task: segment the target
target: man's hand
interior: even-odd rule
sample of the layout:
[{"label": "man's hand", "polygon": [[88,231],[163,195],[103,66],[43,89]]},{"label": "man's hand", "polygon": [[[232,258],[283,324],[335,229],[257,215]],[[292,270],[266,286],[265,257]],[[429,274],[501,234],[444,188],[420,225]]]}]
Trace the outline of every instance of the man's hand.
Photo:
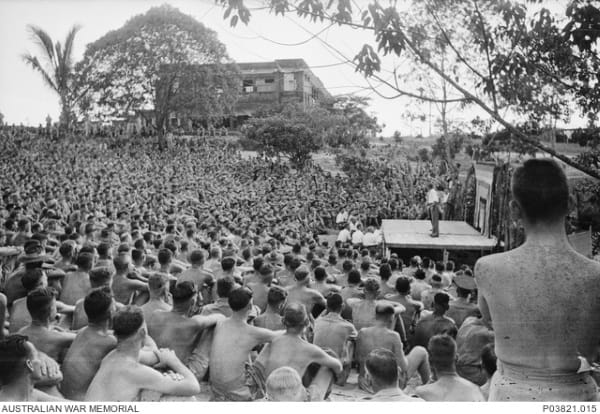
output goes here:
[{"label": "man's hand", "polygon": [[175,367],[181,364],[181,362],[173,350],[165,348],[161,348],[158,353],[160,361],[155,368],[163,368],[163,367],[175,369]]}]

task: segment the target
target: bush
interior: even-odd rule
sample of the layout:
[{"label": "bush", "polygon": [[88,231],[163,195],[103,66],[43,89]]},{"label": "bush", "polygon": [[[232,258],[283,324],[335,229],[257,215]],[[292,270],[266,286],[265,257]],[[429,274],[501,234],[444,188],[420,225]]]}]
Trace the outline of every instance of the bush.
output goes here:
[{"label": "bush", "polygon": [[422,148],[420,148],[417,153],[418,155],[418,159],[423,162],[429,162],[431,159],[430,153],[428,149],[424,147]]},{"label": "bush", "polygon": [[254,140],[246,138],[247,137],[242,137],[237,141],[241,149],[247,151],[258,151],[260,148],[260,144]]}]

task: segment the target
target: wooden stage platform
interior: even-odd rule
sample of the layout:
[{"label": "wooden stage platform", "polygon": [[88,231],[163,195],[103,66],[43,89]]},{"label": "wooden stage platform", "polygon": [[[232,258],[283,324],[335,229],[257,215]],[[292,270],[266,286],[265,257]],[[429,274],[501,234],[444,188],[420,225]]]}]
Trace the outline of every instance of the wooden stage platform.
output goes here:
[{"label": "wooden stage platform", "polygon": [[431,222],[428,220],[383,220],[381,228],[385,247],[390,248],[428,249],[445,250],[490,250],[494,248],[497,242],[495,238],[488,238],[482,235],[475,229],[465,222],[459,221],[439,221],[440,236],[436,238],[430,237],[431,229]]}]

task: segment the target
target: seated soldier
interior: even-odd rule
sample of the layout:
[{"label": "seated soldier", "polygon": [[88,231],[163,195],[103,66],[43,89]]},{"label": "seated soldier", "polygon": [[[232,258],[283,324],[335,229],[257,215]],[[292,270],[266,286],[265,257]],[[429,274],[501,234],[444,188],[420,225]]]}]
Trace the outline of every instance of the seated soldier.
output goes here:
[{"label": "seated soldier", "polygon": [[157,352],[160,362],[159,366],[173,371],[180,376],[176,379],[163,375],[158,371],[139,362],[141,350],[147,334],[142,311],[138,306],[128,306],[117,312],[113,319],[113,329],[117,342],[117,347],[104,358],[86,393],[85,401],[137,401],[141,390],[149,390],[164,394],[182,396],[192,396],[200,392],[200,387],[194,375],[177,357],[173,351],[164,349]]},{"label": "seated soldier", "polygon": [[38,352],[33,344],[29,342],[27,337],[19,334],[8,335],[5,339],[0,339],[0,402],[7,402],[11,401],[20,402],[39,402],[46,401],[53,402],[64,401],[64,399],[53,396],[34,388],[34,383],[42,377],[41,372],[43,365],[38,356]]},{"label": "seated soldier", "polygon": [[[112,278],[112,273],[110,269],[106,267],[96,267],[89,271],[89,276],[91,288],[93,290],[104,287],[110,289]],[[74,331],[78,330],[88,325],[88,321],[84,306],[85,298],[78,300],[75,305],[75,309],[73,313],[71,328]]]},{"label": "seated soldier", "polygon": [[170,299],[169,294],[169,280],[167,274],[156,272],[150,275],[148,279],[149,301],[140,307],[144,314],[144,320],[149,321],[153,313],[157,311],[171,311],[172,305],[166,301]]},{"label": "seated soldier", "polygon": [[417,269],[414,273],[414,278],[411,282],[411,296],[414,300],[421,301],[422,293],[432,288],[430,284],[425,281],[426,277],[426,272],[422,269]]},{"label": "seated soldier", "polygon": [[458,374],[462,377],[480,386],[484,384],[487,380],[485,373],[482,369],[481,360],[481,354],[486,345],[494,343],[494,333],[490,326],[486,325],[487,321],[482,318],[472,317],[467,317],[458,331],[456,338],[457,350],[457,357],[456,366]]},{"label": "seated soldier", "polygon": [[477,306],[470,301],[471,292],[477,288],[473,277],[465,275],[464,273],[460,273],[453,280],[456,287],[456,293],[457,297],[449,303],[449,308],[446,314],[449,318],[453,319],[459,330],[466,317],[475,316],[479,313]]},{"label": "seated soldier", "polygon": [[121,255],[116,257],[113,261],[116,273],[113,278],[111,287],[113,291],[114,297],[117,302],[126,305],[132,303],[138,294],[148,292],[148,284],[139,280],[128,277],[131,259],[128,255]]},{"label": "seated soldier", "polygon": [[369,353],[375,349],[381,348],[389,350],[394,353],[398,365],[403,376],[401,379],[401,389],[407,381],[417,372],[418,372],[424,385],[428,382],[430,377],[430,372],[427,352],[425,348],[418,346],[412,348],[409,354],[405,355],[399,334],[391,329],[395,320],[396,313],[394,307],[390,304],[385,302],[377,305],[376,310],[376,324],[372,327],[361,329],[358,334],[356,342],[356,359],[359,365],[359,387],[365,391],[372,392],[371,387],[367,380],[365,366]]},{"label": "seated soldier", "polygon": [[413,335],[416,324],[424,307],[423,303],[420,302],[413,299],[411,293],[411,285],[410,281],[407,277],[401,276],[396,279],[395,289],[396,293],[393,295],[386,296],[386,300],[401,304],[406,310],[401,315],[406,332],[406,339],[408,343],[412,343]]},{"label": "seated soldier", "polygon": [[445,314],[449,307],[450,296],[445,293],[437,293],[434,298],[433,309],[433,313],[422,316],[416,324],[414,338],[414,344],[418,346],[426,346],[429,342],[430,338],[439,334],[446,333],[453,337],[456,337],[457,333],[456,325],[452,319],[448,318]]},{"label": "seated soldier", "polygon": [[[13,333],[17,332],[24,327],[31,323],[31,317],[27,309],[26,298],[25,296],[14,301],[11,309],[9,321],[9,331]],[[40,268],[34,269],[27,269],[21,279],[21,282],[28,293],[38,288],[44,288],[48,286],[48,280],[45,272]],[[59,301],[57,301],[57,312],[64,314],[72,314],[74,309],[73,306],[66,305]]]},{"label": "seated soldier", "polygon": [[589,372],[589,365],[595,360],[600,339],[600,319],[593,317],[600,312],[600,285],[598,281],[600,263],[589,259],[575,251],[566,235],[565,219],[571,207],[568,182],[563,168],[551,159],[528,159],[515,171],[512,181],[512,200],[510,204],[513,220],[522,222],[525,232],[525,243],[515,249],[502,253],[483,257],[476,263],[474,272],[477,281],[479,306],[484,318],[492,321],[495,334],[495,351],[498,358],[498,370],[492,379],[489,401],[509,400],[514,401],[588,401],[597,399],[597,386]]},{"label": "seated soldier", "polygon": [[[364,299],[354,298],[350,298],[347,300],[347,304],[351,309],[351,319],[357,330],[375,325],[375,309],[378,303],[385,302],[396,308],[396,313],[400,314],[406,310],[402,305],[396,302],[391,302],[386,300],[382,301],[378,301],[379,293],[379,282],[373,278],[368,278],[364,284]],[[399,323],[402,327],[403,323]],[[403,331],[401,335],[405,335]]]},{"label": "seated soldier", "polygon": [[435,382],[417,387],[415,393],[426,401],[445,401],[468,402],[480,402],[484,401],[483,396],[478,386],[467,380],[457,375],[455,367],[456,353],[456,345],[454,339],[447,334],[433,336],[430,340],[428,348],[430,365],[435,379]]},{"label": "seated soldier", "polygon": [[[304,305],[297,303],[290,303],[284,310],[283,322],[286,328],[285,334],[274,339],[261,352],[253,364],[260,373],[259,378],[267,378],[275,369],[286,366],[295,369],[303,379],[304,386],[308,388],[310,395],[318,396],[316,400],[323,400],[328,389],[332,385],[333,375],[338,375],[342,373],[343,368],[339,359],[331,356],[319,347],[306,341],[303,337],[304,331],[309,323],[308,313]],[[311,376],[319,376],[313,372],[319,370],[331,370],[330,382],[325,384],[325,388],[320,389],[313,386]]]},{"label": "seated soldier", "polygon": [[310,282],[309,274],[310,274],[309,270],[304,266],[301,266],[295,270],[294,277],[295,284],[287,287],[288,297],[287,302],[290,304],[297,303],[304,305],[309,313],[312,315],[313,307],[318,306],[321,311],[327,306],[323,295],[316,290],[308,287]]},{"label": "seated soldier", "polygon": [[191,252],[189,258],[191,267],[181,273],[178,278],[176,283],[180,283],[186,281],[191,281],[201,293],[205,303],[210,303],[212,296],[207,286],[213,286],[214,282],[214,275],[204,269],[205,259],[204,254],[202,250],[196,249]]},{"label": "seated soldier", "polygon": [[93,266],[94,258],[92,254],[88,253],[79,253],[76,260],[77,270],[66,274],[62,283],[62,289],[60,293],[60,300],[67,305],[75,305],[77,301],[84,298],[91,289],[89,278],[89,272]]},{"label": "seated soldier", "polygon": [[400,378],[396,356],[391,350],[379,348],[372,351],[368,354],[365,365],[365,369],[366,375],[374,393],[373,397],[367,397],[363,400],[382,402],[419,402],[424,400],[414,396],[410,396],[403,392],[398,386]]},{"label": "seated soldier", "polygon": [[[176,355],[195,375],[198,381],[202,381],[208,367],[207,354],[193,352],[198,348],[208,350],[209,345],[200,343],[201,334],[206,330],[212,327],[219,321],[226,318],[222,314],[216,314],[205,316],[188,316],[197,299],[197,292],[193,282],[187,281],[175,285],[171,291],[173,299],[173,308],[169,311],[155,311],[147,323],[147,328],[149,336],[154,339],[158,347],[172,349]],[[212,337],[205,336],[209,342]]]},{"label": "seated soldier", "polygon": [[284,330],[285,328],[282,321],[282,313],[287,301],[287,291],[281,287],[277,286],[271,286],[267,296],[267,307],[266,311],[257,317],[254,322],[255,326],[268,329],[275,331]]},{"label": "seated soldier", "polygon": [[236,285],[232,277],[228,277],[217,280],[216,285],[216,289],[217,299],[213,303],[203,306],[201,313],[202,317],[213,314],[221,314],[227,317],[231,316],[233,312],[228,301],[229,294],[233,291]]},{"label": "seated soldier", "polygon": [[246,286],[252,282],[258,282],[260,277],[259,276],[259,271],[265,262],[263,258],[259,256],[254,258],[252,264],[252,269],[245,272],[243,276],[243,285]]},{"label": "seated soldier", "polygon": [[50,288],[38,288],[27,295],[27,309],[32,319],[31,323],[19,331],[20,334],[28,336],[31,343],[40,351],[46,354],[57,362],[61,363],[64,355],[75,338],[75,333],[62,331],[55,328],[53,324],[56,320],[57,313],[56,304],[56,292]]},{"label": "seated soldier", "polygon": [[341,287],[337,285],[327,282],[328,276],[326,271],[324,267],[318,266],[313,271],[315,281],[314,288],[316,290],[325,298],[332,293],[338,293],[341,291]]},{"label": "seated soldier", "polygon": [[437,293],[446,293],[442,286],[442,277],[438,274],[433,274],[429,282],[432,288],[422,291],[421,296],[421,302],[423,303],[426,310],[431,311],[433,310],[433,306],[434,298]]},{"label": "seated soldier", "polygon": [[331,349],[340,359],[344,369],[342,375],[338,376],[336,384],[343,387],[350,372],[352,362],[354,353],[354,344],[357,335],[357,331],[352,323],[347,321],[341,317],[341,313],[343,306],[343,298],[337,293],[331,293],[327,299],[327,312],[318,317],[315,321],[314,336],[313,344],[319,346],[324,349]]},{"label": "seated soldier", "polygon": [[274,277],[273,269],[270,264],[263,264],[259,270],[259,277],[257,281],[252,282],[248,282],[247,285],[253,292],[253,301],[255,305],[259,308],[261,313],[265,311],[267,307],[267,301],[268,292]]},{"label": "seated soldier", "polygon": [[210,352],[210,379],[213,401],[249,401],[263,396],[254,393],[247,384],[246,377],[247,363],[252,350],[259,345],[272,341],[279,333],[266,329],[255,327],[247,323],[248,317],[253,308],[252,299],[252,291],[245,287],[233,290],[230,294],[228,299],[232,312],[231,317],[217,323]]}]

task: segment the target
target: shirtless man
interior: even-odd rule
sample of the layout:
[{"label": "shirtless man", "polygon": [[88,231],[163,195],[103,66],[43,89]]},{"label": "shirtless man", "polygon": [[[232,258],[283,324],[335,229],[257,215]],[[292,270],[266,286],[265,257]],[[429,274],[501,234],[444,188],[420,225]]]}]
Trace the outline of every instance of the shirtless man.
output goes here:
[{"label": "shirtless man", "polygon": [[283,322],[286,329],[285,334],[276,338],[262,350],[254,364],[261,369],[265,379],[276,369],[286,366],[295,369],[305,380],[305,385],[309,390],[309,394],[316,400],[323,400],[328,388],[320,389],[311,386],[305,376],[310,365],[315,364],[319,365],[319,370],[330,369],[335,376],[342,373],[343,368],[340,360],[327,354],[324,350],[317,346],[308,342],[304,338],[304,331],[309,323],[308,314],[304,305],[297,303],[290,303],[284,310]]},{"label": "shirtless man", "polygon": [[167,302],[169,285],[169,281],[167,275],[156,271],[155,273],[151,274],[148,280],[149,298],[148,302],[141,306],[141,308],[144,314],[144,318],[147,322],[150,320],[153,313],[157,311],[169,311],[172,309],[172,305]]},{"label": "shirtless man", "polygon": [[412,344],[412,338],[417,319],[424,308],[424,305],[420,302],[413,299],[411,295],[411,285],[410,280],[406,277],[402,276],[396,279],[395,288],[396,293],[386,297],[386,300],[401,304],[406,310],[401,315],[406,332],[407,341]]},{"label": "shirtless man", "polygon": [[27,326],[21,329],[19,333],[23,335],[27,335],[29,339],[39,351],[43,352],[56,361],[60,363],[67,350],[75,338],[75,333],[60,331],[54,328],[52,324],[56,319],[57,312],[56,305],[56,294],[54,290],[50,288],[38,288],[27,295],[27,308],[33,321]]},{"label": "shirtless man", "polygon": [[484,401],[483,396],[478,386],[463,378],[457,375],[455,367],[456,351],[456,345],[454,340],[449,335],[437,335],[432,337],[429,343],[428,350],[430,355],[429,359],[434,376],[436,380],[430,384],[426,384],[416,388],[415,393],[426,401],[441,402],[441,401],[464,402],[480,402]]},{"label": "shirtless man", "polygon": [[365,365],[365,370],[374,394],[372,397],[366,397],[364,400],[382,402],[416,402],[423,401],[421,398],[410,396],[405,393],[399,388],[398,384],[400,377],[400,373],[395,354],[391,351],[383,348],[379,348],[370,352],[367,357]]},{"label": "shirtless man", "polygon": [[178,278],[177,283],[180,283],[186,281],[191,281],[202,295],[204,303],[210,303],[212,298],[209,286],[213,286],[215,279],[212,273],[204,270],[205,258],[202,250],[197,249],[191,252],[189,258],[191,265],[191,267],[181,273]]},{"label": "shirtless man", "polygon": [[215,328],[212,346],[210,353],[210,380],[212,392],[212,401],[249,401],[255,399],[246,382],[246,374],[245,365],[249,358],[250,352],[258,345],[272,341],[279,333],[266,329],[248,325],[247,320],[253,307],[252,300],[252,291],[245,287],[234,290],[229,294],[228,302],[233,312],[232,316],[223,321],[218,322]]},{"label": "shirtless man", "polygon": [[429,342],[430,338],[439,334],[446,333],[455,338],[458,330],[454,321],[445,315],[449,307],[449,295],[445,293],[437,293],[434,298],[433,309],[433,313],[422,316],[416,325],[414,337],[414,344],[425,347]]},{"label": "shirtless man", "polygon": [[26,336],[15,334],[8,336],[0,341],[0,402],[7,402],[11,401],[20,402],[40,402],[44,401],[53,402],[65,401],[63,399],[52,396],[34,388],[34,383],[42,377],[41,372],[42,364],[40,360],[36,349]]},{"label": "shirtless man", "polygon": [[253,300],[254,304],[260,308],[261,313],[265,311],[267,307],[267,298],[270,287],[274,277],[273,267],[269,264],[263,264],[259,270],[259,279],[255,282],[250,282],[246,285],[253,291]]},{"label": "shirtless man", "polygon": [[403,376],[401,383],[401,388],[417,371],[425,385],[430,379],[430,371],[427,350],[419,346],[412,348],[409,354],[405,355],[399,334],[391,329],[394,321],[396,313],[392,305],[385,302],[376,306],[376,325],[372,327],[361,329],[358,334],[356,342],[356,359],[359,364],[359,387],[367,391],[371,392],[371,387],[366,378],[365,364],[369,353],[375,349],[381,348],[389,350],[396,356],[397,363]]},{"label": "shirtless man", "polygon": [[[110,290],[112,279],[112,273],[110,269],[106,267],[94,267],[89,273],[90,284],[92,290],[104,287]],[[88,324],[88,319],[84,307],[85,298],[84,298],[77,301],[73,315],[71,329],[74,331],[78,330],[84,327]]]},{"label": "shirtless man", "polygon": [[216,287],[215,291],[217,295],[216,301],[202,307],[201,315],[205,316],[218,313],[230,318],[233,313],[229,304],[228,299],[229,295],[237,286],[232,277],[219,279],[216,283]]},{"label": "shirtless man", "polygon": [[60,300],[67,305],[75,305],[78,300],[84,298],[91,288],[89,280],[89,272],[93,266],[94,258],[92,254],[86,253],[80,253],[76,258],[77,271],[67,273],[62,284],[62,290],[60,293]]},{"label": "shirtless man", "polygon": [[357,331],[352,323],[347,321],[341,317],[341,312],[344,305],[341,295],[333,292],[327,299],[327,312],[316,319],[315,323],[313,344],[319,346],[324,349],[331,349],[339,358],[344,366],[343,374],[339,376],[336,382],[337,385],[343,386],[350,372],[352,362],[354,353],[354,342],[357,336]]},{"label": "shirtless man", "polygon": [[290,254],[286,254],[284,257],[284,269],[277,273],[277,278],[280,286],[285,288],[293,285],[294,281],[295,271],[301,266],[301,262],[299,258],[294,257]]},{"label": "shirtless man", "polygon": [[315,281],[314,288],[316,290],[324,297],[327,298],[328,295],[332,293],[338,293],[341,291],[341,287],[337,285],[327,282],[328,275],[324,267],[318,266],[313,271]]},{"label": "shirtless man", "polygon": [[128,276],[131,260],[129,256],[125,255],[118,255],[113,261],[116,273],[113,278],[112,285],[111,285],[114,295],[116,301],[124,305],[130,304],[134,300],[135,296],[141,292],[148,292],[148,285],[140,280],[134,279]]},{"label": "shirtless man", "polygon": [[117,347],[103,359],[99,369],[87,390],[85,401],[134,401],[138,399],[140,391],[149,390],[164,394],[182,396],[192,396],[200,392],[200,387],[193,373],[178,359],[173,351],[162,349],[159,352],[160,365],[180,375],[181,379],[176,380],[162,374],[154,369],[139,363],[140,353],[147,334],[142,311],[138,306],[127,306],[116,314],[113,320],[113,328],[117,341]]},{"label": "shirtless man", "polygon": [[194,354],[195,347],[203,348],[205,344],[199,344],[200,337],[203,332],[212,327],[220,320],[224,320],[225,316],[218,314],[206,316],[188,316],[195,303],[197,296],[196,288],[192,282],[187,281],[176,285],[171,292],[173,299],[173,309],[169,311],[157,311],[153,313],[147,324],[149,334],[160,348],[167,348],[173,350],[178,358],[194,373],[198,381],[202,381],[207,369],[208,365],[205,357]]},{"label": "shirtless man", "polygon": [[313,307],[318,306],[322,311],[326,306],[326,301],[322,294],[316,290],[308,287],[310,280],[309,275],[309,271],[306,267],[302,266],[297,268],[294,275],[295,284],[288,287],[286,289],[288,293],[288,298],[287,300],[289,304],[295,303],[299,303],[305,306],[310,315],[311,313],[312,315]]},{"label": "shirtless man", "polygon": [[600,337],[600,320],[592,316],[600,313],[600,285],[598,281],[600,263],[588,259],[575,251],[568,241],[565,230],[565,218],[569,209],[569,190],[565,173],[557,163],[548,159],[530,159],[515,171],[512,183],[513,200],[510,205],[513,218],[522,222],[525,230],[526,242],[514,250],[481,258],[475,265],[475,275],[479,292],[479,307],[485,319],[491,319],[495,334],[495,351],[498,358],[498,370],[492,379],[489,401],[509,400],[514,401],[532,400],[541,401],[594,400],[598,389],[588,372],[577,373],[582,363],[579,356],[594,362]]},{"label": "shirtless man", "polygon": [[287,291],[279,286],[271,286],[267,296],[267,307],[266,311],[257,317],[254,322],[255,326],[268,329],[275,331],[284,330],[285,328],[283,324],[282,317],[283,310],[287,302]]},{"label": "shirtless man", "polygon": [[456,339],[457,349],[457,357],[456,366],[458,374],[462,377],[480,386],[484,384],[488,379],[483,371],[480,357],[483,349],[490,344],[494,345],[494,333],[490,326],[485,324],[489,321],[482,318],[472,316],[465,319],[458,331]]}]

